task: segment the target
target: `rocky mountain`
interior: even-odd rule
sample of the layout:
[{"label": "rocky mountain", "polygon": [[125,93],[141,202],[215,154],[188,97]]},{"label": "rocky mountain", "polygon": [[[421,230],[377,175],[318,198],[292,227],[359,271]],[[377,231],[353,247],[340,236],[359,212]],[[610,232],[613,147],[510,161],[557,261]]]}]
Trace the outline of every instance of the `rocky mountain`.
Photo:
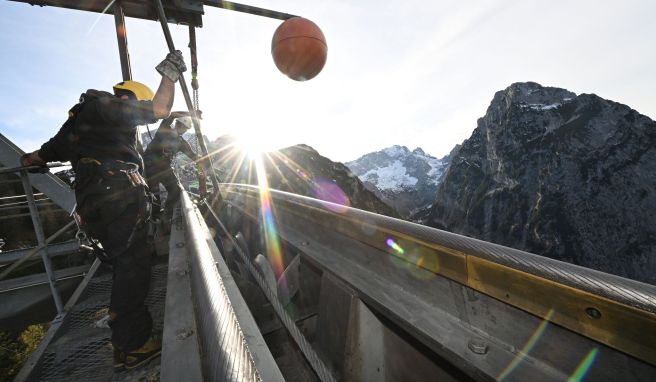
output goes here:
[{"label": "rocky mountain", "polygon": [[[321,155],[311,147],[303,144],[299,144],[279,150],[263,154],[263,164],[270,188],[307,196],[394,217],[400,217],[392,208],[383,202],[372,192],[367,189],[362,183],[345,165],[333,161]],[[214,160],[214,165],[221,179],[225,182],[253,184],[258,184],[256,169],[254,162],[250,159],[234,145],[234,137],[223,136],[214,141],[212,145],[217,153]]]},{"label": "rocky mountain", "polygon": [[420,148],[410,151],[407,147],[395,145],[376,152],[369,153],[353,161],[345,163],[347,167],[364,183],[365,187],[376,194],[379,198],[392,207],[403,217],[408,217],[423,209],[429,208],[433,203],[437,189],[445,170],[450,162],[450,155],[438,159],[427,154]]},{"label": "rocky mountain", "polygon": [[484,117],[479,119],[477,127],[470,138],[465,141],[444,176],[435,202],[423,223],[447,230],[650,283],[656,283],[656,178],[656,122],[625,105],[604,99],[594,94],[577,95],[567,90],[530,83],[516,83],[496,93]]}]

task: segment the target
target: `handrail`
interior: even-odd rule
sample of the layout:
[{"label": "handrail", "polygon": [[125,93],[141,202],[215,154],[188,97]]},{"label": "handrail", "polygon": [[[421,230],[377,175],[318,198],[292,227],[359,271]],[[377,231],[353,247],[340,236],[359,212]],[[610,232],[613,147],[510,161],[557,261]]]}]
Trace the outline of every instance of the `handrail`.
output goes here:
[{"label": "handrail", "polygon": [[196,321],[199,334],[202,339],[201,363],[205,379],[210,380],[241,381],[280,381],[284,380],[249,310],[203,219],[202,215],[191,201],[186,193],[181,194],[182,221],[175,224],[184,224],[186,231],[186,242],[179,243],[189,252],[190,273],[192,292],[194,297]]},{"label": "handrail", "polygon": [[[50,257],[60,256],[76,252],[82,249],[86,251],[88,247],[81,245],[79,240],[75,239],[65,241],[52,244],[50,244],[49,251]],[[26,255],[32,251],[37,250],[36,246],[28,248],[19,249],[0,252],[0,267],[4,267],[9,265],[16,261],[21,260]]]},{"label": "handrail", "polygon": [[[393,218],[281,191],[270,190],[274,214],[291,216],[311,222],[325,229],[334,231],[406,261],[400,253],[388,246],[391,241],[419,253],[425,258],[415,266],[424,270],[447,278],[539,317],[550,317],[550,321],[561,325],[575,332],[627,353],[646,362],[656,365],[656,351],[653,345],[656,338],[656,287],[639,282],[482,241]],[[259,187],[247,185],[224,184],[222,188],[228,201],[236,197],[245,197],[253,203],[259,203]]]},{"label": "handrail", "polygon": [[31,251],[27,253],[21,258],[10,265],[0,273],[0,280],[4,279],[15,269],[31,258],[34,255],[44,248],[62,234],[72,227],[75,223],[75,221],[71,221],[52,235],[46,239],[44,243],[34,247]]},{"label": "handrail", "polygon": [[[12,196],[0,197],[0,200],[12,199],[25,198],[28,196],[24,195],[14,195]],[[44,193],[34,193],[34,196],[40,196],[44,195]],[[18,183],[21,180],[17,180]]]}]

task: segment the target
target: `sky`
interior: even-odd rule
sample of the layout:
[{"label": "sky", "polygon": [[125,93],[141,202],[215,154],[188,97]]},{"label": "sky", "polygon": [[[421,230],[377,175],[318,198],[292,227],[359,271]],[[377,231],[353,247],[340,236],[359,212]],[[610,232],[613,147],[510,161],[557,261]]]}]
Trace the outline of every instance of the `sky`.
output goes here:
[{"label": "sky", "polygon": [[[322,72],[311,81],[293,82],[278,71],[271,58],[271,37],[282,21],[205,6],[204,26],[197,31],[199,58],[200,105],[203,112],[202,131],[212,139],[229,133],[268,151],[304,142],[334,161],[346,162],[393,145],[404,145],[411,149],[418,147],[439,158],[470,136],[496,93],[515,82],[532,81],[581,93],[593,93],[628,106],[656,120],[656,2],[651,0],[436,0],[432,1],[314,0],[243,0],[244,3],[310,18],[322,29],[328,44],[328,60]],[[26,151],[34,150],[56,133],[81,93],[90,88],[112,91],[111,86],[122,79],[113,16],[4,1],[0,2],[0,74],[5,77],[0,95],[0,131]],[[160,77],[154,68],[168,53],[161,28],[156,21],[126,19],[133,78],[156,89]],[[189,62],[187,26],[171,25],[174,41]],[[174,110],[185,110],[185,103],[178,86]]]}]

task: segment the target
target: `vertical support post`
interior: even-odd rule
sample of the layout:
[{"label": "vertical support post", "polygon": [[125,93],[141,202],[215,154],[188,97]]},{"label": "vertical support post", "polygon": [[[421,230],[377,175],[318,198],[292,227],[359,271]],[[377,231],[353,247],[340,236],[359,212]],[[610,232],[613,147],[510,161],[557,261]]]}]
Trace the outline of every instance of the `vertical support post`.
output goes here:
[{"label": "vertical support post", "polygon": [[[190,44],[189,44],[191,59],[191,73],[192,79],[191,84],[194,91],[198,90],[197,72],[198,68],[197,52],[196,37],[195,28],[192,24],[189,27],[189,34]],[[194,100],[194,103],[197,103],[197,100]],[[194,106],[198,106],[197,104]]]},{"label": "vertical support post", "polygon": [[[209,167],[209,176],[215,189],[215,197],[221,194],[218,187],[219,183],[213,167],[212,160],[209,154],[203,137],[199,120],[195,109],[192,102],[186,82],[182,73],[180,73],[179,83],[188,109],[192,118],[192,122],[203,157],[203,160],[206,160]],[[169,50],[172,53],[176,50],[172,39],[167,20],[161,0],[154,0],[158,15]]]},{"label": "vertical support post", "polygon": [[114,15],[116,30],[118,46],[122,72],[122,77],[124,81],[132,80],[127,37],[124,14],[122,6],[120,5],[120,1],[116,0],[114,4]]},{"label": "vertical support post", "polygon": [[47,276],[52,295],[58,312],[60,315],[63,311],[63,305],[62,300],[56,285],[56,280],[50,259],[48,254],[47,245],[33,193],[31,184],[25,170],[21,171],[21,179],[22,183],[28,203],[30,213],[39,246],[43,246],[40,252]]},{"label": "vertical support post", "polygon": [[[123,81],[127,81],[132,80],[130,60],[128,47],[127,32],[125,24],[125,19],[123,9],[120,3],[120,0],[115,0],[113,8],[118,47],[122,73],[122,77]],[[139,129],[137,128],[135,133],[137,149],[139,153],[143,155],[144,149]]]}]

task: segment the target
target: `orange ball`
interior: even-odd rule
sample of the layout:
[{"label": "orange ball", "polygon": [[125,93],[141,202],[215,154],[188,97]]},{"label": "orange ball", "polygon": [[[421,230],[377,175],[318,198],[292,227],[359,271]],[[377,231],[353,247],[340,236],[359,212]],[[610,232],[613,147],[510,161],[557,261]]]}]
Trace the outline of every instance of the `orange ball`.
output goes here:
[{"label": "orange ball", "polygon": [[271,50],[274,61],[279,70],[290,78],[297,81],[305,81],[313,78],[321,71],[325,64],[327,57],[327,46],[325,38],[319,27],[313,22],[307,19],[300,17],[294,17],[285,21],[276,29],[272,41]]}]

